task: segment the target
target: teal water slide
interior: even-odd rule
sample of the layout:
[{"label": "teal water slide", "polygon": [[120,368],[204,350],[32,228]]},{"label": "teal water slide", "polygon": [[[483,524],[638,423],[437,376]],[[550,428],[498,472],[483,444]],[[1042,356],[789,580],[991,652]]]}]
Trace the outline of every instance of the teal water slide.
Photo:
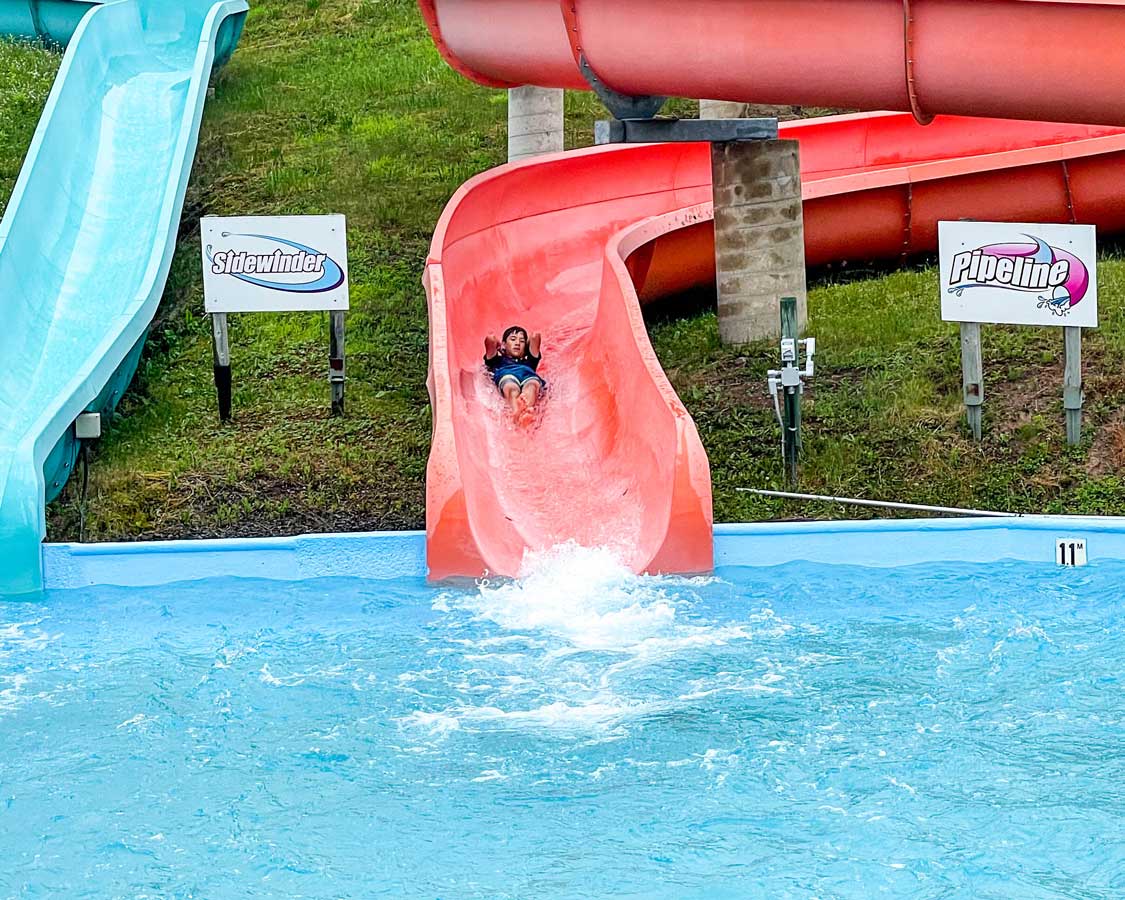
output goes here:
[{"label": "teal water slide", "polygon": [[0,227],[0,595],[40,590],[46,502],[58,494],[74,467],[78,451],[74,422],[83,411],[111,412],[135,372],[143,342],[166,284],[211,71],[234,52],[248,8],[245,0],[0,0],[0,34],[51,39],[68,47]]}]

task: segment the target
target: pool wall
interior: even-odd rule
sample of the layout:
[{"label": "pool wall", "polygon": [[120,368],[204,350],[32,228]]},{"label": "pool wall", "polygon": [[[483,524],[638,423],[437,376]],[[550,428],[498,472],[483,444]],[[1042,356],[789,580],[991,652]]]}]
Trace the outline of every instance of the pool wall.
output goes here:
[{"label": "pool wall", "polygon": [[[715,566],[771,566],[797,561],[882,567],[953,561],[984,563],[1006,560],[1053,563],[1059,538],[1085,539],[1090,563],[1108,559],[1125,560],[1125,518],[1030,517],[1010,519],[941,519],[732,524],[715,526]],[[288,581],[335,576],[350,576],[370,578],[425,577],[425,535],[421,532],[378,532],[257,539],[91,544],[46,544],[43,549],[46,588],[59,589],[99,585],[150,586],[221,576],[254,577]]]}]

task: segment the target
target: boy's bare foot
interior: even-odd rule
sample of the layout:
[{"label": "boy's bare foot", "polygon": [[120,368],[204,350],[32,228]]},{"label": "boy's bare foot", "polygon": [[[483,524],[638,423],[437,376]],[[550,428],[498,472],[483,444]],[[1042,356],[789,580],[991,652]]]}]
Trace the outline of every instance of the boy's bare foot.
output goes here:
[{"label": "boy's bare foot", "polygon": [[534,422],[536,415],[536,411],[534,407],[529,407],[525,405],[523,409],[517,414],[517,422],[521,427],[525,427]]},{"label": "boy's bare foot", "polygon": [[521,396],[517,400],[513,413],[514,419],[517,425],[521,427],[526,427],[535,420],[536,410],[534,406],[530,406],[525,398]]}]

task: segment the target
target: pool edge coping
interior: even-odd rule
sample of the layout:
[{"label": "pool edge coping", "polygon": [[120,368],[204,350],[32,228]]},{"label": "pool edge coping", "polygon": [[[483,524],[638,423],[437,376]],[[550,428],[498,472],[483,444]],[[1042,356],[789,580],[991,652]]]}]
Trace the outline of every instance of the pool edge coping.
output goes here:
[{"label": "pool edge coping", "polygon": [[[1004,560],[1053,563],[1058,539],[1093,536],[1089,560],[1125,559],[1125,517],[1028,516],[1015,518],[969,518],[830,520],[791,522],[725,523],[715,525],[715,566],[775,566],[796,561],[881,567],[895,567],[927,562],[997,562]],[[222,576],[263,578],[286,581],[345,576],[379,579],[426,576],[424,531],[382,531],[273,537],[85,544],[59,543],[42,545],[46,589],[100,586],[155,586]]]}]

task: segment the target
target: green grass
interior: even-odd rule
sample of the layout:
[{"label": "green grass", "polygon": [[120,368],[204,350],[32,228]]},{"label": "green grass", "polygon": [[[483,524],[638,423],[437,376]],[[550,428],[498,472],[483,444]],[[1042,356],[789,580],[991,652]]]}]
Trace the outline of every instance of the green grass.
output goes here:
[{"label": "green grass", "polygon": [[0,43],[0,215],[5,209],[41,112],[57,71],[60,57],[41,45],[19,42]]},{"label": "green grass", "polygon": [[[260,0],[253,5],[242,42],[230,65],[219,74],[206,112],[171,278],[137,378],[93,457],[84,532],[87,539],[271,534],[313,530],[422,527],[430,419],[426,389],[427,323],[420,277],[433,226],[450,195],[470,176],[505,160],[506,95],[468,83],[441,63],[412,0]],[[986,441],[971,443],[961,422],[958,344],[955,329],[938,321],[936,275],[930,268],[838,282],[817,281],[810,295],[810,331],[820,342],[819,372],[808,397],[803,489],[919,502],[1038,511],[1112,512],[1125,502],[1125,418],[1118,413],[1125,395],[1125,323],[1119,299],[1125,288],[1125,262],[1109,258],[1103,270],[1103,328],[1088,339],[1088,442],[1076,451],[1063,446],[1060,339],[1055,331],[986,328]],[[218,424],[212,383],[210,337],[202,306],[197,219],[200,215],[331,213],[348,215],[353,304],[348,323],[348,416],[336,420],[327,415],[327,321],[322,314],[234,316],[231,333],[235,386],[233,424]],[[712,461],[717,520],[856,515],[854,510],[758,500],[736,487],[783,487],[776,423],[765,390],[765,370],[777,362],[773,346],[721,349],[713,312],[651,318],[654,346],[696,421]],[[3,47],[0,58],[0,190],[7,197],[58,59],[40,49]],[[567,141],[572,146],[590,143],[593,120],[604,115],[591,95],[567,94]],[[78,479],[49,510],[49,538],[63,541],[80,535]],[[687,114],[693,105],[679,100],[673,110]]]}]

